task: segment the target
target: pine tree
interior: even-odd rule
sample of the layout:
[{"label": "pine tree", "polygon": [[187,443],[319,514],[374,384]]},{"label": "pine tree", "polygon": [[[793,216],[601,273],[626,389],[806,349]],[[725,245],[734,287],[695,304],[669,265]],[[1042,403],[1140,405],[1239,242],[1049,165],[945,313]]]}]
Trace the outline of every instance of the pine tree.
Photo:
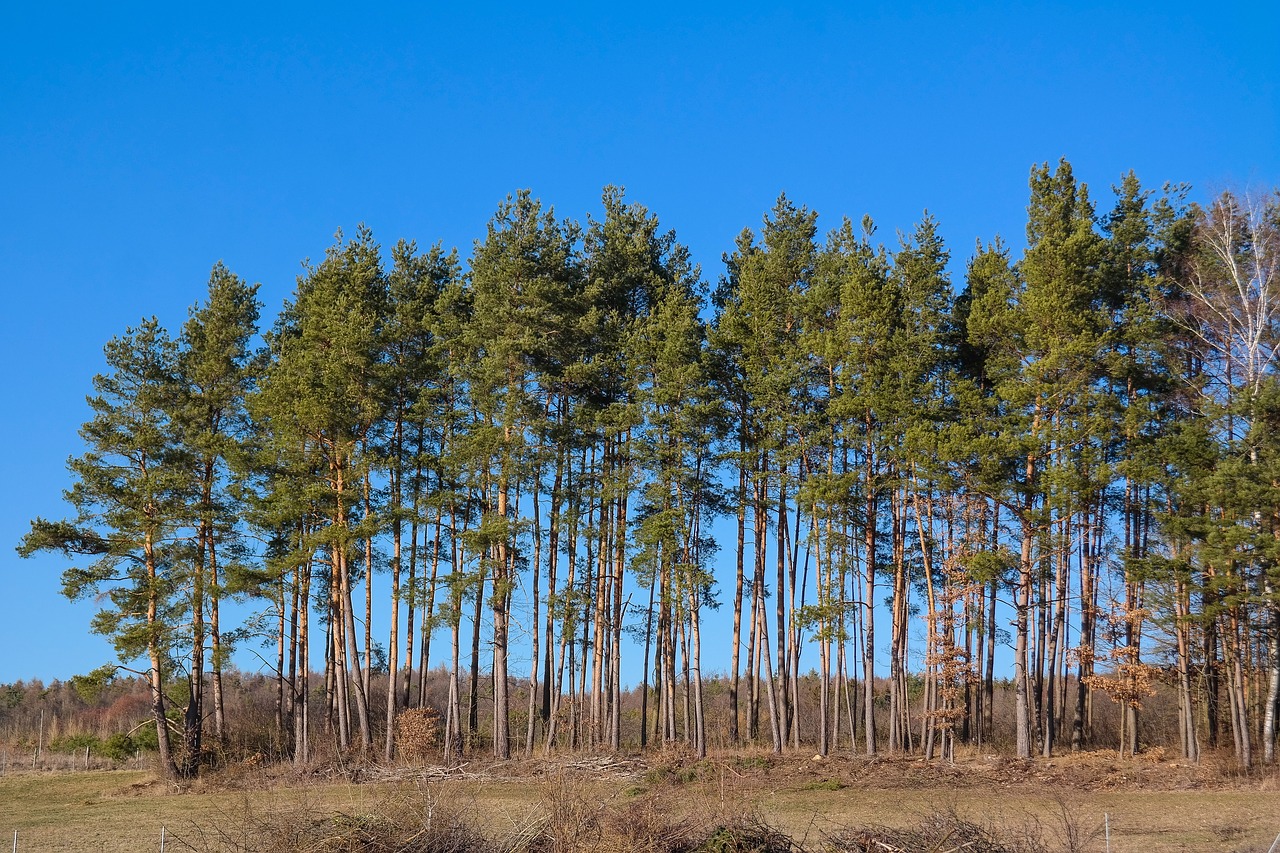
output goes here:
[{"label": "pine tree", "polygon": [[200,757],[204,714],[203,685],[206,637],[205,614],[207,608],[212,677],[214,733],[220,745],[226,739],[226,716],[221,673],[229,651],[224,647],[220,616],[223,578],[220,574],[219,554],[235,549],[237,520],[228,491],[230,466],[239,464],[242,455],[240,440],[247,427],[246,397],[251,391],[262,360],[251,348],[257,329],[258,312],[257,285],[249,285],[218,262],[211,271],[206,302],[193,308],[181,334],[177,364],[179,388],[177,421],[182,443],[193,461],[197,495],[194,507],[195,549],[190,582],[192,624],[190,698],[184,716],[186,775],[194,775]]},{"label": "pine tree", "polygon": [[[1004,385],[1001,395],[1017,419],[1013,441],[1021,475],[1014,488],[1015,499],[1008,506],[1020,525],[1019,577],[1015,595],[1015,685],[1018,756],[1030,757],[1033,721],[1038,727],[1044,755],[1050,755],[1057,727],[1052,679],[1045,681],[1050,625],[1056,618],[1048,609],[1054,600],[1066,604],[1060,580],[1057,595],[1049,593],[1048,566],[1065,573],[1065,555],[1053,553],[1052,533],[1071,516],[1070,489],[1060,489],[1060,473],[1072,469],[1071,453],[1084,443],[1083,433],[1105,321],[1098,304],[1098,270],[1103,242],[1094,229],[1093,207],[1085,187],[1076,183],[1070,166],[1064,159],[1051,174],[1047,163],[1032,170],[1027,232],[1029,245],[1019,268],[1026,285],[1017,306],[1022,367],[1013,383]],[[1059,536],[1056,547],[1066,547],[1066,540]],[[1039,607],[1034,599],[1039,586]]]},{"label": "pine tree", "polygon": [[[803,298],[814,269],[816,213],[795,205],[783,194],[765,218],[759,246],[748,231],[739,238],[737,253],[726,258],[728,273],[714,297],[718,310],[712,344],[717,353],[718,372],[728,391],[725,398],[736,407],[740,492],[750,491],[755,544],[751,589],[751,638],[748,660],[764,666],[773,748],[780,753],[786,743],[798,744],[799,731],[794,722],[799,644],[788,614],[798,607],[798,575],[790,523],[790,505],[797,476],[794,436],[802,418],[808,367],[799,356],[798,344],[802,333]],[[774,626],[775,658],[769,658],[766,606],[766,542],[772,525],[775,547]],[[758,706],[757,679],[752,674],[753,701],[749,716],[752,735]],[[746,520],[740,513],[740,531]]]},{"label": "pine tree", "polygon": [[881,514],[889,484],[888,454],[898,440],[892,433],[897,382],[893,363],[895,329],[900,319],[900,294],[891,282],[889,260],[882,248],[873,247],[870,241],[875,224],[866,217],[858,234],[848,219],[829,237],[827,250],[838,293],[838,311],[831,327],[831,343],[826,350],[834,375],[829,415],[845,436],[840,440],[850,458],[845,469],[860,500],[854,522],[860,533],[862,575],[860,581],[858,623],[863,670],[862,695],[864,749],[872,755],[879,749],[874,713],[876,580],[882,568]]},{"label": "pine tree", "polygon": [[[950,257],[938,232],[937,222],[928,213],[894,255],[892,280],[898,294],[899,313],[893,333],[892,369],[897,373],[893,416],[902,439],[895,460],[903,514],[909,508],[915,520],[916,548],[920,555],[918,583],[926,597],[926,686],[923,740],[927,757],[932,758],[936,731],[950,734],[951,711],[943,712],[937,707],[943,663],[952,660],[954,641],[939,597],[950,592],[939,588],[948,578],[942,567],[949,559],[939,546],[942,538],[935,533],[935,482],[941,475],[938,433],[945,417],[951,371],[953,367],[950,282],[945,269]],[[895,590],[894,663],[891,721],[901,715],[905,735],[909,732],[907,708],[908,626],[909,608],[905,597],[911,569],[904,555],[898,562]],[[899,536],[903,541],[894,550],[900,554],[906,551],[910,532],[903,523]]]},{"label": "pine tree", "polygon": [[577,274],[575,246],[578,230],[570,223],[561,224],[525,190],[503,202],[489,225],[486,238],[477,244],[471,267],[475,309],[466,332],[471,361],[466,376],[478,415],[469,437],[482,500],[482,522],[471,538],[493,581],[489,602],[493,621],[494,753],[499,759],[510,757],[508,666],[511,597],[517,581],[519,523],[517,494],[529,471],[528,428],[538,414],[533,382],[537,376],[553,373],[567,329],[566,317]]},{"label": "pine tree", "polygon": [[[413,669],[415,615],[419,597],[423,599],[421,658],[428,660],[443,526],[443,504],[434,501],[435,538],[430,557],[419,545],[419,532],[434,520],[427,516],[429,477],[436,476],[435,493],[443,492],[438,453],[428,457],[431,441],[439,451],[443,430],[441,401],[446,383],[443,344],[437,311],[443,290],[459,280],[461,273],[456,252],[445,253],[439,243],[422,255],[413,242],[400,241],[392,250],[393,265],[388,277],[388,309],[383,338],[386,366],[387,419],[380,453],[388,481],[387,525],[391,533],[391,573],[390,632],[387,648],[389,671],[386,699],[384,760],[393,759],[395,720],[398,711],[409,704]],[[405,653],[400,666],[400,601],[407,603]],[[402,586],[402,572],[407,561],[409,575]],[[409,521],[407,550],[404,543],[405,521]],[[430,576],[425,578],[427,562],[433,567]],[[418,567],[422,566],[424,577],[419,582]]]},{"label": "pine tree", "polygon": [[275,356],[255,400],[254,415],[286,454],[299,450],[311,458],[306,468],[318,479],[324,524],[310,533],[310,541],[326,550],[329,562],[330,628],[339,747],[346,748],[351,742],[349,692],[353,694],[361,749],[373,747],[367,683],[362,674],[354,608],[352,559],[358,537],[354,515],[362,499],[362,484],[371,461],[367,448],[385,408],[381,334],[386,310],[386,283],[377,246],[371,233],[361,226],[354,239],[343,244],[341,232],[321,263],[299,279],[295,300],[287,308],[271,338]]},{"label": "pine tree", "polygon": [[175,415],[177,349],[154,317],[106,344],[105,353],[108,372],[94,377],[94,394],[87,399],[94,415],[79,431],[88,449],[67,463],[74,482],[64,496],[76,513],[72,520],[53,521],[37,518],[17,549],[24,557],[43,550],[57,551],[72,561],[88,560],[63,572],[63,593],[72,600],[95,596],[105,605],[93,618],[92,630],[111,639],[124,666],[142,657],[151,694],[151,715],[156,729],[160,767],[170,777],[178,774],[168,728],[166,689],[178,653],[176,623],[187,606],[180,591],[188,581],[182,529],[191,497],[190,460],[178,442]]}]

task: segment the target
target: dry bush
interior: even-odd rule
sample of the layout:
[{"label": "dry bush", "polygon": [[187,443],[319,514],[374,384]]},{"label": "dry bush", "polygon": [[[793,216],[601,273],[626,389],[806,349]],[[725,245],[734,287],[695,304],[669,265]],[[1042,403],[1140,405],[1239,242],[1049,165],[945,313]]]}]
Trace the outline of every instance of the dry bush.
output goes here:
[{"label": "dry bush", "polygon": [[[1105,824],[1096,818],[1090,822],[1082,814],[1077,805],[1059,795],[1054,797],[1058,808],[1057,825],[1051,828],[1051,832],[1058,840],[1058,848],[1065,853],[1083,853],[1096,849],[1098,840],[1104,836]],[[1027,833],[1040,837],[1039,826]]]},{"label": "dry bush", "polygon": [[962,850],[966,853],[1048,853],[1049,849],[1038,832],[1029,830],[1020,833],[998,832],[990,827],[977,824],[959,817],[954,811],[940,811],[932,814],[913,826],[905,828],[874,826],[828,834],[826,838],[827,849],[834,853],[916,853],[920,851]]},{"label": "dry bush", "polygon": [[666,787],[632,798],[603,802],[589,788],[560,779],[550,784],[545,800],[546,817],[530,847],[544,853],[790,853],[798,849],[789,837],[773,828],[755,813],[726,811],[722,803],[694,792]]},{"label": "dry bush", "polygon": [[573,783],[562,777],[548,782],[543,794],[543,804],[546,811],[546,817],[539,831],[539,849],[548,853],[568,853],[572,851],[592,849],[589,844],[599,840],[605,805],[582,785]]},{"label": "dry bush", "polygon": [[223,790],[236,790],[259,791],[266,790],[270,785],[273,777],[280,774],[284,766],[268,761],[260,752],[240,760],[225,762],[217,766],[202,770],[198,778],[188,782],[189,790],[200,793]]},{"label": "dry bush", "polygon": [[727,814],[712,800],[669,791],[635,798],[618,797],[602,802],[595,788],[561,778],[548,782],[541,808],[496,834],[494,825],[481,829],[475,804],[434,785],[399,788],[360,813],[337,812],[313,802],[264,804],[261,798],[245,794],[239,806],[211,823],[174,835],[174,842],[198,853],[233,850],[249,853],[795,853],[799,848],[786,836],[752,814]]},{"label": "dry bush", "polygon": [[225,815],[210,829],[193,829],[181,839],[187,848],[203,853],[230,849],[247,853],[502,853],[503,848],[480,831],[468,816],[474,811],[467,804],[426,787],[394,792],[363,813],[334,812],[307,802],[291,806],[263,807],[246,795],[238,813]]},{"label": "dry bush", "polygon": [[396,744],[400,755],[404,760],[414,763],[422,763],[441,746],[441,716],[434,707],[425,706],[403,710],[396,718]]},{"label": "dry bush", "polygon": [[757,815],[745,815],[718,827],[694,848],[684,848],[694,853],[791,853],[802,850],[791,838],[768,824]]}]

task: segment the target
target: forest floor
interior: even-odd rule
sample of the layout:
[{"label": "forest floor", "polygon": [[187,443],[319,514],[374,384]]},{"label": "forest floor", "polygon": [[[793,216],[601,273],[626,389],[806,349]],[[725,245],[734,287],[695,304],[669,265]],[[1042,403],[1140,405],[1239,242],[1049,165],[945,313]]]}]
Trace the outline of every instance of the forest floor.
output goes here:
[{"label": "forest floor", "polygon": [[[100,851],[106,853],[159,850],[163,827],[166,851],[406,850],[470,850],[460,826],[508,851],[735,849],[860,850],[853,837],[873,837],[876,828],[906,828],[950,820],[943,838],[951,838],[958,821],[1009,843],[989,850],[1104,851],[1107,824],[1113,853],[1183,851],[1266,852],[1280,831],[1280,777],[1236,775],[1212,760],[1195,767],[1155,756],[1130,760],[1105,751],[1023,762],[980,754],[964,755],[951,765],[908,758],[812,757],[740,751],[718,754],[702,760],[677,753],[579,757],[503,762],[475,760],[454,768],[359,765],[303,771],[255,762],[233,765],[181,789],[144,771],[12,772],[0,777],[0,841],[7,848],[16,830],[18,851]],[[706,839],[724,826],[754,828],[784,842],[781,846],[712,844]],[[446,846],[409,843],[432,821],[462,832]],[[962,844],[907,843],[891,833],[875,850],[962,849]]]}]

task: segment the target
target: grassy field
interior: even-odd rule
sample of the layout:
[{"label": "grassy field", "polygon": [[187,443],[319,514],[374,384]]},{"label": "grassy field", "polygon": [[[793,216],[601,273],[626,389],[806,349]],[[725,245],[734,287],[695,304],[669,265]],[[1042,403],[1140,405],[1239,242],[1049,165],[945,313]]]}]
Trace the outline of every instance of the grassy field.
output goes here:
[{"label": "grassy field", "polygon": [[[401,823],[438,813],[457,817],[509,848],[538,836],[541,849],[640,849],[637,839],[674,832],[673,826],[711,826],[744,815],[785,833],[803,850],[821,851],[830,835],[852,827],[914,825],[936,812],[947,812],[1016,837],[1038,837],[1052,850],[1104,850],[1103,816],[1109,814],[1112,852],[1161,853],[1168,851],[1266,851],[1280,829],[1280,795],[1271,779],[1207,779],[1202,770],[1091,759],[1020,764],[974,760],[949,769],[916,762],[724,756],[699,762],[676,758],[664,763],[528,762],[471,768],[450,778],[429,779],[417,771],[368,768],[353,775],[363,781],[266,769],[219,774],[181,791],[141,771],[37,773],[28,771],[0,777],[0,837],[7,849],[17,829],[20,851],[159,851],[162,826],[167,834],[166,850],[289,849],[291,834],[307,833],[307,849],[385,849],[346,841],[384,818]],[[332,846],[317,846],[315,839],[328,833]]]}]

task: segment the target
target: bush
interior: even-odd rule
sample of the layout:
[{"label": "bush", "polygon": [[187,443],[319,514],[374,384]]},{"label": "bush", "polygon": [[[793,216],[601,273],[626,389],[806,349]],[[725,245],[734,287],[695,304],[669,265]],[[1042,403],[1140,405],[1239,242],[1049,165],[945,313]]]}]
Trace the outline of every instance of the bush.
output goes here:
[{"label": "bush", "polygon": [[357,813],[331,812],[315,804],[303,804],[289,809],[271,809],[247,797],[236,815],[227,814],[206,833],[197,833],[187,840],[189,848],[199,853],[231,849],[252,853],[449,853],[505,853],[504,849],[477,829],[467,803],[438,796],[432,789],[394,791],[365,811]]},{"label": "bush", "polygon": [[903,828],[876,826],[834,833],[827,836],[827,848],[834,853],[882,853],[886,851],[927,851],[960,850],[975,853],[1046,853],[1049,849],[1039,832],[1034,830],[1021,833],[1003,832],[962,819],[953,812],[941,811],[928,816],[915,826]]},{"label": "bush", "polygon": [[128,734],[117,733],[110,736],[106,741],[102,743],[98,753],[104,756],[116,760],[126,760],[134,756],[138,748],[133,739]]},{"label": "bush", "polygon": [[85,733],[65,736],[53,739],[49,744],[49,750],[53,752],[74,754],[83,752],[87,747],[93,754],[101,754],[101,741],[96,735]]},{"label": "bush", "polygon": [[400,713],[396,718],[397,730],[397,745],[400,755],[404,760],[414,763],[423,763],[441,744],[441,726],[439,713],[433,708],[432,707],[410,708]]},{"label": "bush", "polygon": [[148,722],[133,731],[132,739],[135,748],[145,751],[154,751],[158,750],[158,738],[156,729],[153,723]]}]

